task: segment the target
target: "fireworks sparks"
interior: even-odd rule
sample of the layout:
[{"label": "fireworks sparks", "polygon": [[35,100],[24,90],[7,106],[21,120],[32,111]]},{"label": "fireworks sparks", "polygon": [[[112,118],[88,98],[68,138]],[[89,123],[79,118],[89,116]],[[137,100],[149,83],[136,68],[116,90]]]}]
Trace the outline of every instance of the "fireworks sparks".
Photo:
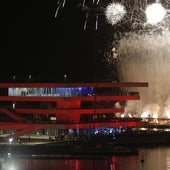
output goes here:
[{"label": "fireworks sparks", "polygon": [[[113,67],[113,71],[117,68],[116,72],[118,75],[120,81],[145,81],[149,83],[148,89],[133,89],[141,92],[140,93],[141,99],[134,104],[128,101],[126,109],[127,115],[132,113],[137,113],[141,116],[147,113],[147,116],[155,117],[156,114],[159,117],[170,117],[170,79],[168,75],[170,75],[170,69],[169,65],[170,61],[170,23],[170,4],[169,0],[165,0],[160,2],[152,3],[148,1],[138,0],[123,0],[112,2],[114,1],[108,0],[107,2],[103,0],[89,1],[82,0],[81,7],[82,12],[85,14],[84,29],[85,30],[91,19],[94,19],[94,24],[96,31],[98,28],[101,15],[105,16],[106,21],[114,30],[112,35],[113,43],[109,49],[109,53],[105,52],[108,56],[106,56],[107,67],[109,68]],[[92,15],[96,17],[89,17]],[[64,0],[59,2],[65,2]]]},{"label": "fireworks sparks", "polygon": [[109,4],[106,8],[105,13],[107,21],[113,25],[117,24],[125,15],[126,14],[126,10],[125,10],[124,6],[120,5],[122,4],[116,3],[113,3]]},{"label": "fireworks sparks", "polygon": [[[84,17],[82,20],[84,26],[84,30],[86,29],[89,24],[93,23],[95,30],[97,30],[100,25],[110,24],[112,27],[116,27],[121,25],[125,29],[127,28],[131,30],[136,30],[140,29],[144,27],[148,24],[156,24],[162,22],[162,20],[166,18],[166,16],[168,13],[166,8],[169,8],[169,1],[165,1],[163,6],[161,3],[157,2],[152,4],[147,1],[139,0],[128,0],[124,1],[124,0],[117,1],[115,0],[115,2],[111,0],[80,0],[78,4],[77,5],[77,9],[81,11],[84,15]],[[58,0],[57,7],[55,13],[55,18],[57,18],[59,11],[65,6],[66,2],[66,0]]]},{"label": "fireworks sparks", "polygon": [[[140,101],[127,101],[126,106],[125,113],[127,116],[130,114],[141,116],[144,116],[152,118],[158,117],[159,118],[170,118],[170,87],[168,75],[170,74],[170,69],[169,65],[170,61],[170,48],[169,50],[170,42],[170,30],[169,32],[170,24],[170,13],[168,8],[169,4],[162,5],[158,2],[153,4],[137,4],[130,6],[126,0],[125,9],[128,10],[124,14],[123,18],[116,19],[110,22],[113,27],[117,27],[119,21],[119,26],[121,25],[126,26],[123,31],[119,29],[122,35],[115,46],[115,39],[113,38],[113,48],[116,53],[116,59],[114,56],[113,51],[107,58],[107,62],[111,62],[107,65],[111,68],[111,63],[114,68],[116,62],[116,66],[118,75],[120,81],[145,81],[149,83],[148,89],[126,89],[129,90],[139,91],[141,97]],[[126,28],[130,28],[128,32]]]},{"label": "fireworks sparks", "polygon": [[128,37],[122,39],[117,50],[119,58],[119,72],[118,70],[120,81],[146,81],[150,84],[147,90],[133,89],[139,91],[141,96],[140,103],[136,103],[138,110],[135,110],[139,113],[146,112],[150,112],[147,114],[153,117],[156,113],[160,117],[167,117],[167,108],[169,108],[170,102],[169,103],[170,93],[170,83],[169,85],[170,80],[168,76],[170,73],[170,69],[169,65],[170,61],[170,48],[169,50],[170,42],[170,31],[162,33],[164,34],[139,35],[135,33],[131,33]]},{"label": "fireworks sparks", "polygon": [[160,3],[156,3],[152,4],[148,6],[147,7],[146,9],[147,23],[154,24],[156,24],[162,21],[164,18],[166,14],[166,10],[164,9]]}]

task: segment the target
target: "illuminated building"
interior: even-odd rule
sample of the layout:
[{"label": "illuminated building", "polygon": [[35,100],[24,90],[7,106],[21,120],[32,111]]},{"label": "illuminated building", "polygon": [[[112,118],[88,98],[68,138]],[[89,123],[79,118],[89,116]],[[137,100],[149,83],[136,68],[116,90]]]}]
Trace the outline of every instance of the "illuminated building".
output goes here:
[{"label": "illuminated building", "polygon": [[127,118],[115,117],[116,113],[124,113],[124,106],[119,107],[115,107],[115,102],[124,102],[128,100],[140,100],[139,92],[125,92],[124,88],[135,87],[148,87],[148,83],[144,82],[97,82],[95,83],[0,83],[0,101],[1,105],[0,112],[0,118],[1,122],[0,129],[2,134],[6,131],[12,131],[12,136],[16,137],[42,129],[60,129],[64,130],[74,129],[78,131],[82,129],[87,129],[104,128],[108,127],[112,128],[114,127],[131,126],[131,127],[139,125],[141,123],[139,118]]}]

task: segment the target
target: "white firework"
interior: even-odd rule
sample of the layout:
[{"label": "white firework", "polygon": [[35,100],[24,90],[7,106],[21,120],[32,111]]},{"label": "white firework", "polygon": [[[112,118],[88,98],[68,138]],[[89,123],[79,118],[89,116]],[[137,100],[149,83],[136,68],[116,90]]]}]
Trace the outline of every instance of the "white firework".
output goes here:
[{"label": "white firework", "polygon": [[136,103],[137,113],[141,113],[145,111],[149,112],[150,116],[154,117],[154,114],[158,114],[158,117],[167,117],[170,112],[170,79],[169,77],[170,73],[170,69],[169,65],[170,61],[170,31],[165,31],[161,34],[152,34],[146,35],[148,34],[139,35],[135,33],[129,33],[129,36],[122,39],[119,44],[117,51],[119,55],[120,64],[118,69],[119,77],[120,81],[131,81],[138,82],[145,81],[149,83],[149,87],[142,89],[135,88],[130,90],[139,91],[141,97],[139,102],[133,101]]},{"label": "white firework", "polygon": [[154,24],[156,24],[162,21],[164,18],[166,14],[166,11],[162,5],[158,3],[155,3],[151,5],[148,5],[146,9],[147,23]]},{"label": "white firework", "polygon": [[110,24],[114,25],[116,24],[125,16],[126,12],[125,7],[122,5],[118,3],[112,3],[110,4],[106,7],[105,14],[107,20]]}]

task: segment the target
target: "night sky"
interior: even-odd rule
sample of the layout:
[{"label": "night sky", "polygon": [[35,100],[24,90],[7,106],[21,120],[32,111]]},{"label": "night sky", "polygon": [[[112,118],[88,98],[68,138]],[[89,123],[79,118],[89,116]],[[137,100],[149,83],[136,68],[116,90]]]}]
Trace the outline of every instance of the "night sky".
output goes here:
[{"label": "night sky", "polygon": [[84,14],[79,7],[79,0],[67,0],[64,8],[60,8],[57,16],[55,19],[55,13],[57,6],[57,0],[38,0],[29,0],[23,1],[19,0],[15,1],[10,0],[1,2],[1,43],[2,41],[1,51],[0,81],[10,80],[14,74],[18,80],[23,80],[27,78],[30,73],[35,80],[62,81],[63,79],[63,74],[67,75],[68,80],[73,81],[90,81],[96,79],[102,79],[102,77],[107,77],[108,71],[104,62],[104,53],[110,42],[109,35],[110,27],[103,19],[99,23],[99,27],[97,31],[93,25],[95,21],[92,19],[86,30],[83,29],[84,21]]}]

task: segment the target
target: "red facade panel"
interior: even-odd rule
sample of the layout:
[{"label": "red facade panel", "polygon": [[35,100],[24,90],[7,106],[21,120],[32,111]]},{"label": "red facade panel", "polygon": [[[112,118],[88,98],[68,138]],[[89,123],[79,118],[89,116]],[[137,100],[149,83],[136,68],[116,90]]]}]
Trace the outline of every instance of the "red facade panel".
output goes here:
[{"label": "red facade panel", "polygon": [[66,100],[62,101],[58,100],[60,101],[57,101],[56,105],[58,109],[67,109],[76,108],[80,108],[81,104],[81,101],[79,100],[76,101],[72,100],[67,101],[69,100],[64,101]]}]

